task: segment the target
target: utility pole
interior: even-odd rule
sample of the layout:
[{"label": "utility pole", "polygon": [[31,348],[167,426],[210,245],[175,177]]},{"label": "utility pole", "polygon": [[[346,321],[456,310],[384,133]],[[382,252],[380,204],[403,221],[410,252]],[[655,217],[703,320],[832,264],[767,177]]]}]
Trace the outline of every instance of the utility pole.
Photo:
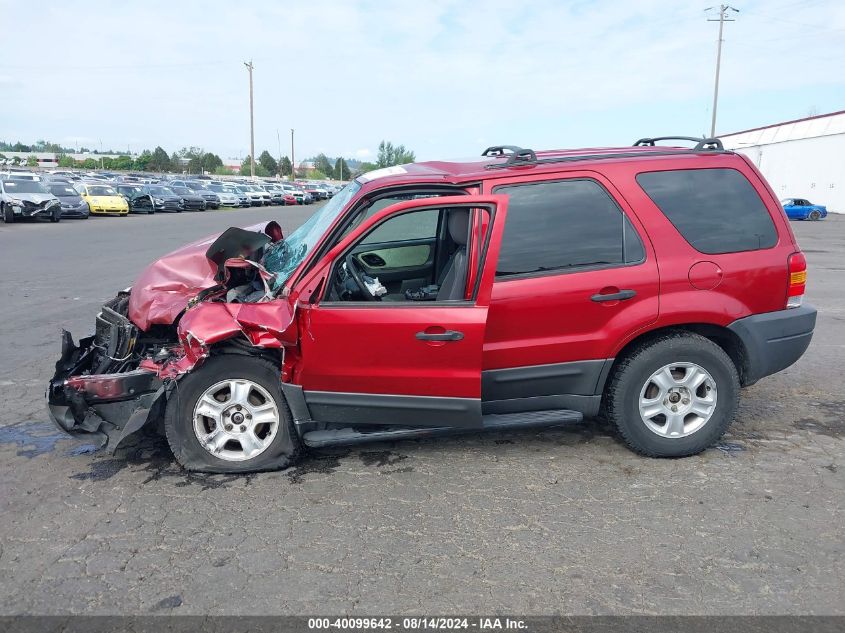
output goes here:
[{"label": "utility pole", "polygon": [[[719,7],[719,14],[718,19],[713,18],[709,18],[708,21],[719,21],[719,32],[717,48],[717,54],[714,91],[712,113],[710,137],[715,137],[717,109],[719,85],[721,56],[724,22],[736,21],[728,16],[728,11],[739,12],[739,10],[728,5],[722,4]],[[715,9],[715,7],[710,7],[704,11],[710,11]]]},{"label": "utility pole", "polygon": [[291,178],[292,183],[295,179],[295,166],[294,143],[294,130],[292,127],[291,132],[291,165],[292,169]]},{"label": "utility pole", "polygon": [[343,161],[342,155],[339,160],[340,176],[339,180],[342,181],[343,179]]},{"label": "utility pole", "polygon": [[254,125],[253,102],[253,72],[254,66],[251,60],[248,62],[244,62],[244,64],[248,70],[249,74],[249,92],[250,114],[250,173],[252,178],[255,179],[255,162],[254,139]]}]

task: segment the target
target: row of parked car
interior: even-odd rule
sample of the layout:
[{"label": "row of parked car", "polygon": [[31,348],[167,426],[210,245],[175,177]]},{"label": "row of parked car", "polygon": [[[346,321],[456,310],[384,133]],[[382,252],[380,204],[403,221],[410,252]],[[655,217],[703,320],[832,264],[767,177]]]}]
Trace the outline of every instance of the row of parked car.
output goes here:
[{"label": "row of parked car", "polygon": [[105,173],[78,174],[70,172],[35,173],[10,171],[0,174],[0,215],[6,224],[28,217],[48,219],[56,223],[65,218],[86,218],[90,215],[126,215],[130,213],[181,212],[185,210],[198,210],[260,206],[309,204],[332,197],[341,187],[327,183],[238,180],[216,180],[208,177],[162,178],[139,175],[117,175]]}]

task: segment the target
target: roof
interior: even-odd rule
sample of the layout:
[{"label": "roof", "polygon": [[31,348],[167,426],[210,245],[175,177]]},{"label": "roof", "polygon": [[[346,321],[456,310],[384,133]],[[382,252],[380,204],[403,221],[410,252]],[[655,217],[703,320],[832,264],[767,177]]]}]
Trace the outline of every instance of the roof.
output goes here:
[{"label": "roof", "polygon": [[[497,171],[504,176],[504,169],[523,170],[529,165],[519,165],[508,168],[503,167],[509,155],[492,157],[484,157],[447,161],[432,161],[404,164],[371,171],[357,177],[361,182],[398,183],[420,181],[431,182],[458,183],[489,178]],[[538,163],[529,167],[539,170],[559,170],[562,164],[583,157],[583,162],[578,161],[580,167],[599,161],[614,161],[637,160],[666,157],[664,152],[674,150],[688,150],[680,155],[697,156],[689,147],[661,146],[635,146],[546,150],[534,152],[538,161],[545,159],[563,159],[558,162]]]},{"label": "roof", "polygon": [[748,129],[728,134],[720,135],[719,138],[725,138],[736,135],[788,125],[832,117],[839,115],[845,115],[845,110],[842,110],[829,113],[811,116],[763,126]]},{"label": "roof", "polygon": [[720,136],[726,146],[735,148],[776,143],[841,134],[845,134],[845,110],[797,119],[755,128]]}]

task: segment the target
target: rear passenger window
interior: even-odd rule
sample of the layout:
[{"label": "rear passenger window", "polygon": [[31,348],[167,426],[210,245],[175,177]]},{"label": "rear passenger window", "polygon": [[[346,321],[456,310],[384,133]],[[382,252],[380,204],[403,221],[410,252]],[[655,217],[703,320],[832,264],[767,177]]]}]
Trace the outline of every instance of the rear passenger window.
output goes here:
[{"label": "rear passenger window", "polygon": [[643,261],[645,254],[643,244],[630,222],[604,188],[594,181],[584,179],[511,185],[495,188],[493,193],[509,195],[508,210],[497,268],[497,278],[547,271],[557,271],[586,266],[621,265]]},{"label": "rear passenger window", "polygon": [[705,254],[718,254],[762,249],[774,246],[777,241],[777,234],[768,210],[754,188],[740,172],[732,169],[690,169],[641,173],[637,175],[637,181],[646,193],[693,248]]}]

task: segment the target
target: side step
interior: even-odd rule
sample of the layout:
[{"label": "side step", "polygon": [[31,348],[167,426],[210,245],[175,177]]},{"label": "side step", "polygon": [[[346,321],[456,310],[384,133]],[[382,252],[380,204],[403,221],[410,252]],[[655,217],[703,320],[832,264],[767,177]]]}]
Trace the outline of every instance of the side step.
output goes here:
[{"label": "side step", "polygon": [[361,431],[351,428],[312,431],[304,434],[302,438],[305,445],[316,448],[338,445],[349,445],[370,442],[423,438],[490,430],[504,430],[555,426],[580,422],[584,419],[580,412],[568,410],[548,410],[518,413],[482,415],[482,425],[478,427],[392,427],[383,430]]}]

